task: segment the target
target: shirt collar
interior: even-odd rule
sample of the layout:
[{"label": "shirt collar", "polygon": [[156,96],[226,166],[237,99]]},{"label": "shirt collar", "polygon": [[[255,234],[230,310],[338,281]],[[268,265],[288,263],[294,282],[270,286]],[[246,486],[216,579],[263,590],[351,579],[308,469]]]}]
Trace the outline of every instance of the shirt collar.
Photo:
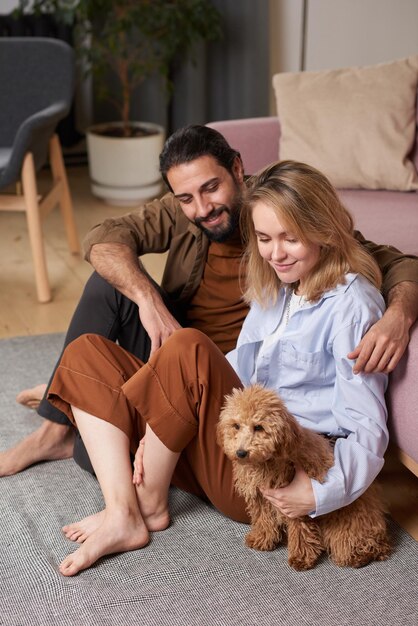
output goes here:
[{"label": "shirt collar", "polygon": [[[253,319],[254,323],[247,326],[242,334],[239,344],[262,341],[266,335],[271,334],[277,326],[279,320],[283,314],[283,310],[286,301],[285,296],[285,286],[280,291],[280,296],[275,304],[264,309],[258,303],[253,302],[251,306]],[[339,284],[335,287],[325,292],[317,302],[307,302],[302,309],[305,311],[318,306],[325,300],[336,296],[341,293],[344,293],[356,279],[358,275],[354,273],[349,273],[344,276],[345,280],[343,284]]]}]

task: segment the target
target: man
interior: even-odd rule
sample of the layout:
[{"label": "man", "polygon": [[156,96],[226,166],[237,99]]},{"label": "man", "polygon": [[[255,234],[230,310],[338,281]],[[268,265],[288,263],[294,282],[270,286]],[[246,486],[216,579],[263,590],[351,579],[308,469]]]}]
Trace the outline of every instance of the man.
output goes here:
[{"label": "man", "polygon": [[[176,132],[167,141],[160,157],[160,172],[171,191],[162,198],[143,205],[135,212],[120,218],[109,219],[92,229],[85,239],[86,257],[96,270],[87,283],[68,330],[65,345],[83,333],[98,333],[118,342],[144,361],[181,325],[189,325],[207,333],[224,353],[233,348],[248,308],[241,299],[240,278],[243,247],[239,230],[239,215],[247,183],[240,156],[217,131],[203,126],[190,126]],[[418,258],[403,255],[397,250],[368,242],[358,233],[358,238],[375,257],[384,273],[384,292],[389,306],[382,319],[371,328],[349,356],[354,361],[354,372],[392,371],[407,347],[410,328],[418,316]],[[0,454],[0,476],[15,474],[36,462],[72,457],[83,467],[90,469],[82,444],[65,416],[38,395],[45,385],[21,393],[19,400],[26,405],[39,403],[38,413],[46,419],[39,428],[11,449]],[[145,273],[138,258],[144,253],[169,251],[161,289]]]}]

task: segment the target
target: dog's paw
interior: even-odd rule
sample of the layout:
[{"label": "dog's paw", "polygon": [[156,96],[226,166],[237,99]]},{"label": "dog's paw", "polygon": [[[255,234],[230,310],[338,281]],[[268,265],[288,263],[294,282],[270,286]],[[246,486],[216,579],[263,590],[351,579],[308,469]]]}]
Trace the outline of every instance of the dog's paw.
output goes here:
[{"label": "dog's paw", "polygon": [[303,571],[311,569],[314,567],[323,551],[322,545],[318,541],[318,543],[307,544],[298,546],[288,544],[288,564],[297,571]]},{"label": "dog's paw", "polygon": [[334,563],[340,567],[345,567],[360,568],[365,566],[374,561],[384,561],[391,555],[391,549],[388,545],[386,548],[381,548],[377,550],[372,550],[369,552],[365,552],[361,550],[352,553],[338,558],[333,554],[330,556]]},{"label": "dog's paw", "polygon": [[331,551],[331,558],[334,563],[341,567],[346,567],[361,568],[373,561],[384,561],[390,556],[392,549],[386,534],[375,537],[360,538],[360,542],[350,546],[350,549],[340,546],[334,546],[334,550]]},{"label": "dog's paw", "polygon": [[252,549],[263,551],[270,551],[274,550],[277,546],[278,542],[275,538],[267,536],[266,534],[256,531],[252,530],[248,532],[245,538],[245,542],[246,546]]},{"label": "dog's paw", "polygon": [[308,558],[305,554],[304,556],[300,555],[298,556],[294,555],[288,558],[288,562],[291,567],[297,571],[305,571],[313,568],[318,560],[318,556]]}]

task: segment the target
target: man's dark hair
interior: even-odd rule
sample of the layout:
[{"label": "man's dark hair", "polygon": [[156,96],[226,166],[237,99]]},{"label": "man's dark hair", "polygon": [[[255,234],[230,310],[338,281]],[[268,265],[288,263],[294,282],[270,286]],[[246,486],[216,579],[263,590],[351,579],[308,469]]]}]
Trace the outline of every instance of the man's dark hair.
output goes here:
[{"label": "man's dark hair", "polygon": [[159,158],[161,175],[167,186],[171,189],[167,176],[168,171],[173,167],[190,162],[198,158],[205,156],[213,156],[219,165],[223,167],[232,174],[232,169],[235,158],[240,156],[239,152],[230,147],[228,143],[221,133],[209,127],[200,125],[190,125],[174,132],[167,140],[161,153]]}]

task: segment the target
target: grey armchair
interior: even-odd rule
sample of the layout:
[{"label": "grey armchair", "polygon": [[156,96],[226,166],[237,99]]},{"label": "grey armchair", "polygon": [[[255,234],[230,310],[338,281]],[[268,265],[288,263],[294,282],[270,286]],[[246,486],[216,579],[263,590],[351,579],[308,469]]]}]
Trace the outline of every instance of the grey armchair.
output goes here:
[{"label": "grey armchair", "polygon": [[[70,251],[75,254],[80,252],[79,240],[75,223],[70,192],[59,140],[55,132],[56,124],[67,115],[71,105],[74,89],[74,53],[70,46],[59,40],[48,38],[0,38],[0,191],[21,180],[23,195],[0,193],[0,211],[25,211],[33,259],[38,301],[47,303],[51,298],[51,290],[48,277],[41,220],[56,206],[60,206],[65,226]],[[49,158],[52,177],[51,188],[41,197],[38,192],[36,174]]]}]

